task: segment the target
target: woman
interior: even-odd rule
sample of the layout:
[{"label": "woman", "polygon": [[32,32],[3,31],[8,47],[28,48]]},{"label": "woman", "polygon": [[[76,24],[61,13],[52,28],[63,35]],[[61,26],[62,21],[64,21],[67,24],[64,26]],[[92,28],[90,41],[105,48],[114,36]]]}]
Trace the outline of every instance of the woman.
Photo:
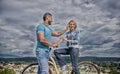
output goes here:
[{"label": "woman", "polygon": [[58,62],[62,68],[62,70],[65,70],[66,65],[65,67],[66,64],[64,60],[60,55],[61,54],[65,55],[69,54],[71,59],[72,67],[75,73],[76,74],[80,74],[77,63],[78,63],[79,48],[79,31],[76,30],[77,26],[77,23],[73,20],[71,20],[68,22],[69,30],[66,34],[64,38],[61,38],[61,41],[66,41],[67,43],[67,48],[58,49],[54,51],[54,53]]}]

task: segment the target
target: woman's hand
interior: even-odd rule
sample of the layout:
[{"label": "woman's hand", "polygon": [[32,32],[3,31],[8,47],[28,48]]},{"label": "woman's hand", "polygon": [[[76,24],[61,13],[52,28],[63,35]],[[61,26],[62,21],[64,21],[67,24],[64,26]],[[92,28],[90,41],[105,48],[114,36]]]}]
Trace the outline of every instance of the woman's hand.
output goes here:
[{"label": "woman's hand", "polygon": [[65,37],[64,36],[63,40],[67,41],[67,38]]},{"label": "woman's hand", "polygon": [[72,40],[67,40],[67,42],[72,43]]}]

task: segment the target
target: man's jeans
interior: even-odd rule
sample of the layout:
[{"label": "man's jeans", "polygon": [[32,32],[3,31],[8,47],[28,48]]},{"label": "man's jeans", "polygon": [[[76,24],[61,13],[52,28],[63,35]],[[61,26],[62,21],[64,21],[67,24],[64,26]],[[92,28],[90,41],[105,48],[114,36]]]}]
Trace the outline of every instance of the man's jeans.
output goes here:
[{"label": "man's jeans", "polygon": [[78,63],[78,60],[79,48],[61,48],[63,49],[58,49],[54,51],[54,53],[58,62],[60,65],[60,66],[64,66],[66,64],[64,60],[60,55],[60,54],[65,55],[70,54],[71,61],[72,63],[72,67],[75,73],[76,74],[80,74],[77,63]]},{"label": "man's jeans", "polygon": [[49,56],[49,52],[47,52],[43,50],[38,50],[40,51],[36,51],[36,55],[38,60],[39,65],[38,68],[38,73],[36,74],[49,74],[49,70],[48,72],[49,68],[48,64]]}]

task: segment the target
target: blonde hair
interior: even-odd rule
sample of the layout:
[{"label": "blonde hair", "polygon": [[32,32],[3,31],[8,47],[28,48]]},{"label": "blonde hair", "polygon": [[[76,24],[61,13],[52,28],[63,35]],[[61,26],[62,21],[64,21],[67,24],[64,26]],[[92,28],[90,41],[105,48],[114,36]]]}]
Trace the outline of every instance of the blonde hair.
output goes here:
[{"label": "blonde hair", "polygon": [[77,28],[77,24],[76,21],[72,20],[71,19],[68,23],[69,26],[71,22],[73,22],[75,26],[75,30]]}]

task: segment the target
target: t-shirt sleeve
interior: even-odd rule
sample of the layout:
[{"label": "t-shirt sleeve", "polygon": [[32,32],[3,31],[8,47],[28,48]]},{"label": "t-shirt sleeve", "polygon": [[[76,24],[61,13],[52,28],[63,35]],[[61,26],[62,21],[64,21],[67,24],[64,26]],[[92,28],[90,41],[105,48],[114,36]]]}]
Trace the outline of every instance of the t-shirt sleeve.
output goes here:
[{"label": "t-shirt sleeve", "polygon": [[37,27],[37,33],[44,33],[44,26],[40,25]]}]

